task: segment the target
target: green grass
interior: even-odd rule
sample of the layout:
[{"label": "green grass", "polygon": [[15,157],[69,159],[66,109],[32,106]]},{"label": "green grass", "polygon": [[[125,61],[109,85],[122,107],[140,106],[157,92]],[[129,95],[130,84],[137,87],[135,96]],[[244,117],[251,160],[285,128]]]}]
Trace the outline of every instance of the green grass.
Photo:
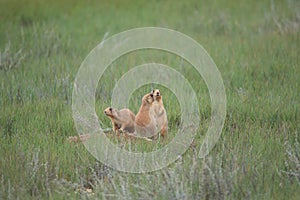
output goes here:
[{"label": "green grass", "polygon": [[[0,5],[0,141],[0,199],[56,199],[77,198],[178,199],[297,199],[300,195],[300,149],[299,145],[300,119],[300,75],[300,32],[300,4],[297,0],[273,1],[184,1],[132,1],[100,2],[92,0],[86,1],[74,1],[1,0]],[[184,155],[168,167],[155,172],[144,174],[131,174],[119,172],[100,163],[80,144],[72,145],[67,142],[67,137],[77,134],[72,117],[72,98],[73,83],[80,65],[91,49],[101,41],[107,32],[110,36],[125,30],[145,26],[156,26],[174,29],[191,36],[203,46],[214,60],[223,78],[227,97],[227,115],[221,137],[215,147],[205,159],[198,159],[199,146],[210,122],[210,98],[205,84],[187,63],[180,64],[180,59],[173,55],[155,51],[145,52],[134,52],[124,56],[112,64],[100,81],[96,93],[96,111],[103,127],[110,127],[110,120],[102,114],[104,108],[110,106],[110,96],[115,83],[125,72],[135,66],[154,59],[158,62],[172,66],[186,76],[198,95],[201,123],[196,139]],[[140,97],[155,86],[160,88],[165,96],[165,102],[171,130],[170,139],[175,135],[180,117],[180,108],[172,93],[166,88],[155,85],[147,85],[134,92],[130,102],[130,108],[136,112],[140,104]],[[136,142],[134,148],[146,151],[159,147],[164,144]]]}]

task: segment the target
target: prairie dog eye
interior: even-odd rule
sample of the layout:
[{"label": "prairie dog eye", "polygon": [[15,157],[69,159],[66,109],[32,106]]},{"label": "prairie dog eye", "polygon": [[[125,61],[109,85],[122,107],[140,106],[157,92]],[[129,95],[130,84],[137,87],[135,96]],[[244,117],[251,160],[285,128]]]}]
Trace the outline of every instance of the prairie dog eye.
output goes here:
[{"label": "prairie dog eye", "polygon": [[109,110],[112,111],[112,108],[110,106]]}]

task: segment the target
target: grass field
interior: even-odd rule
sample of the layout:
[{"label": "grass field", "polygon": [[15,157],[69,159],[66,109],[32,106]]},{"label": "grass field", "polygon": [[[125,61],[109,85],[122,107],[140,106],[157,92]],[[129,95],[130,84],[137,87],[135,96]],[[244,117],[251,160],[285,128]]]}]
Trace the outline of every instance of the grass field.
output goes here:
[{"label": "grass field", "polygon": [[[203,1],[194,0],[188,1],[114,1],[116,2],[91,0],[87,1],[71,0],[60,1],[30,0],[0,0],[0,158],[0,199],[143,199],[298,199],[300,195],[300,67],[300,2],[296,0],[244,1],[223,0]],[[198,149],[210,120],[210,99],[205,85],[188,65],[175,68],[184,74],[194,88],[200,100],[201,120],[199,132],[193,144],[182,157],[168,167],[158,171],[144,174],[132,174],[119,172],[97,161],[85,148],[82,144],[69,144],[66,137],[77,135],[72,116],[72,93],[74,80],[81,63],[87,55],[103,38],[132,28],[145,26],[156,26],[174,29],[190,36],[203,45],[218,67],[224,82],[227,98],[227,115],[221,137],[215,147],[205,159],[198,159]],[[178,64],[179,60],[173,55],[153,51],[132,53],[113,63],[99,83],[96,95],[96,110],[103,127],[110,127],[109,119],[102,114],[103,109],[109,106],[111,93],[115,83],[130,67],[153,60],[172,66]],[[155,85],[146,85],[135,92],[130,101],[130,107],[135,113],[139,107],[141,95],[155,86],[160,88],[165,97],[165,103],[170,125],[170,140],[174,135],[180,116],[179,105],[172,93],[166,88]],[[137,149],[147,151],[152,149],[152,144],[135,143]]]}]

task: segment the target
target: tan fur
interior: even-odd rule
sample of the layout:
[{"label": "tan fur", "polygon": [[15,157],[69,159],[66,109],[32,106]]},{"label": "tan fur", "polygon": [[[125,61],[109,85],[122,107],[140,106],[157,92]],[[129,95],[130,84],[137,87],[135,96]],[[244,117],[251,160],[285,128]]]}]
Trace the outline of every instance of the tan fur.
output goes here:
[{"label": "tan fur", "polygon": [[119,132],[134,133],[135,131],[135,116],[132,111],[131,111],[128,109],[123,109],[119,110],[109,107],[105,109],[104,112],[111,120],[113,127],[113,131],[117,133],[118,134]]},{"label": "tan fur", "polygon": [[136,116],[135,120],[135,124],[136,134],[141,137],[151,137],[156,133],[157,129],[156,123],[151,108],[153,101],[154,101],[152,92],[148,94],[144,95],[142,99],[142,103],[140,108]]},{"label": "tan fur", "polygon": [[153,113],[154,117],[154,118],[156,121],[157,128],[163,138],[167,136],[168,129],[168,125],[167,114],[163,104],[162,96],[159,90],[157,89],[156,89],[152,91],[154,101],[153,101],[151,109],[154,110],[150,113]]}]

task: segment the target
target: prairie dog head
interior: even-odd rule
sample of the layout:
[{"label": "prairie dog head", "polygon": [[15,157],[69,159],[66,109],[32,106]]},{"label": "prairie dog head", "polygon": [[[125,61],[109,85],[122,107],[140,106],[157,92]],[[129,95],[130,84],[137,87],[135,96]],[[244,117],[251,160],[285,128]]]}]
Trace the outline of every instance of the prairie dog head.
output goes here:
[{"label": "prairie dog head", "polygon": [[104,114],[108,116],[109,117],[113,118],[117,113],[117,110],[111,107],[109,107],[104,110]]},{"label": "prairie dog head", "polygon": [[155,102],[155,100],[159,101],[162,97],[159,89],[156,89],[152,90],[153,91],[149,94],[153,94],[153,98]]},{"label": "prairie dog head", "polygon": [[142,99],[142,105],[147,106],[147,105],[151,105],[153,103],[154,99],[154,95],[151,93],[144,95]]}]

